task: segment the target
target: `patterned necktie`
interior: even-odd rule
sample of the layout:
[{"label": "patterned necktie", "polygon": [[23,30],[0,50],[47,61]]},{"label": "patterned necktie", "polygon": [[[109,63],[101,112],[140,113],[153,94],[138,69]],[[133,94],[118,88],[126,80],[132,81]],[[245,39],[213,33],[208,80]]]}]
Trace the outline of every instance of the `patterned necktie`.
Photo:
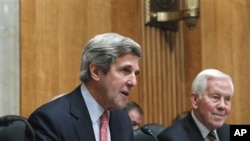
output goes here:
[{"label": "patterned necktie", "polygon": [[101,116],[100,118],[101,124],[100,139],[100,141],[108,141],[107,130],[108,132],[108,113],[105,111]]},{"label": "patterned necktie", "polygon": [[207,136],[210,141],[216,141],[216,136],[214,131],[212,131],[207,135],[209,136]]}]

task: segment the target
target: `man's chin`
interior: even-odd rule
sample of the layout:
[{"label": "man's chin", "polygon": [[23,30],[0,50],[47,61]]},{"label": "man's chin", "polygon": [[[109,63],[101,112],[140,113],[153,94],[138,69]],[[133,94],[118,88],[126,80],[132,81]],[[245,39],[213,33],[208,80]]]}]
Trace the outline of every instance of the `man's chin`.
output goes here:
[{"label": "man's chin", "polygon": [[123,109],[126,105],[127,101],[120,101],[120,102],[116,104],[116,110]]},{"label": "man's chin", "polygon": [[224,120],[219,120],[221,121],[214,121],[213,125],[215,129],[216,128],[221,128],[219,127],[223,126],[224,122]]}]

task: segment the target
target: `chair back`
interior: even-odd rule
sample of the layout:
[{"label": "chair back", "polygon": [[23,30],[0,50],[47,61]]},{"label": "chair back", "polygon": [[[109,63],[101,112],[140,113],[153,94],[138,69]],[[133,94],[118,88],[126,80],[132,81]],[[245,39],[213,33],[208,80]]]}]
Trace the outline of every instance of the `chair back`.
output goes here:
[{"label": "chair back", "polygon": [[7,115],[0,117],[0,141],[27,141],[26,139],[26,135],[31,136],[31,141],[35,141],[35,136],[34,131],[30,124],[28,123],[27,119],[21,116],[15,115]]}]

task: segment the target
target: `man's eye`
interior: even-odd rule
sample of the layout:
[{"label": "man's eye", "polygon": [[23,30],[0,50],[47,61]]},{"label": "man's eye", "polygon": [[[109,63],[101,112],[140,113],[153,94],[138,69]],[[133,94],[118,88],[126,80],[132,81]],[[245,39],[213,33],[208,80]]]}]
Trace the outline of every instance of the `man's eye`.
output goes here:
[{"label": "man's eye", "polygon": [[124,68],[123,71],[127,73],[130,73],[131,72],[130,69],[126,68]]},{"label": "man's eye", "polygon": [[220,97],[218,95],[215,95],[210,98],[214,101],[216,101],[220,100]]},{"label": "man's eye", "polygon": [[231,101],[231,97],[227,97],[226,96],[225,101]]},{"label": "man's eye", "polygon": [[130,70],[126,68],[127,69],[123,69],[125,70],[123,71],[130,72]]}]

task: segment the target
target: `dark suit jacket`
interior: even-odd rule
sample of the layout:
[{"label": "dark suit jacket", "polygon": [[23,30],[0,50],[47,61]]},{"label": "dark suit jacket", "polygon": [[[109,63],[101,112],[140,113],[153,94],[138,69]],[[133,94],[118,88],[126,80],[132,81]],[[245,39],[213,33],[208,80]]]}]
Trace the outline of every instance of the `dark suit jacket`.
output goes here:
[{"label": "dark suit jacket", "polygon": [[[81,94],[80,85],[73,92],[46,104],[34,111],[28,119],[29,123],[31,124],[35,131],[37,141],[95,141],[94,131],[92,125],[92,124],[88,110]],[[133,132],[130,120],[127,113],[122,110],[115,110],[110,112],[110,120],[109,124],[111,135],[111,141],[133,141]]]},{"label": "dark suit jacket", "polygon": [[[191,112],[190,112],[187,117],[184,118],[178,121],[171,126],[170,126],[159,134],[158,136],[158,140],[161,141],[204,141],[204,139],[198,127],[195,123],[191,115]],[[229,141],[230,135],[230,129],[228,124],[224,124],[222,127],[217,129],[217,133],[220,140],[221,141]]]}]

